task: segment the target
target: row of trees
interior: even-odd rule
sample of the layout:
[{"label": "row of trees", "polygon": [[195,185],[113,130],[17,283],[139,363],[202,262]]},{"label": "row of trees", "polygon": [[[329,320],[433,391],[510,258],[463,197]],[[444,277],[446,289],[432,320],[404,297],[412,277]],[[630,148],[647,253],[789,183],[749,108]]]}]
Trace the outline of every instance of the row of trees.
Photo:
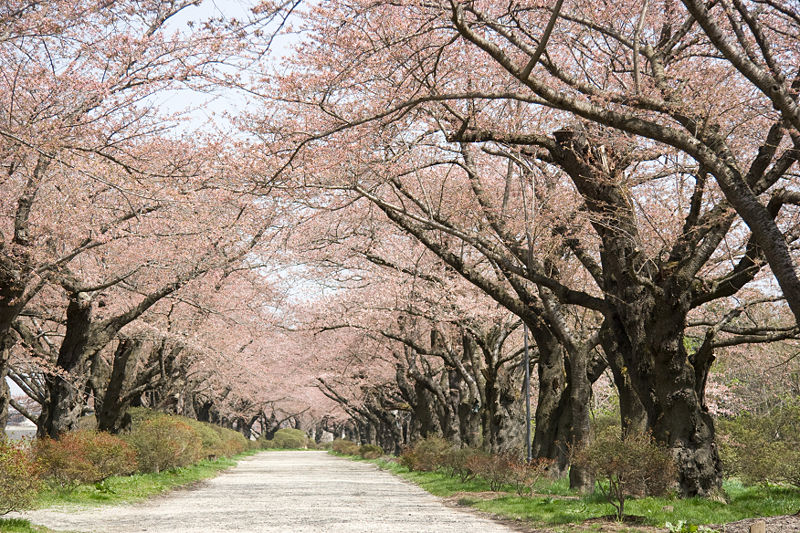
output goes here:
[{"label": "row of trees", "polygon": [[[209,130],[192,132],[185,109],[163,109],[163,102],[176,94],[206,94],[221,83],[222,67],[232,65],[246,41],[235,37],[248,28],[269,27],[272,13],[266,12],[246,23],[214,18],[191,27],[173,23],[199,2],[185,0],[145,2],[124,0],[108,2],[4,2],[0,8],[0,155],[3,171],[0,200],[0,433],[5,426],[9,403],[37,423],[39,434],[55,437],[74,428],[80,416],[93,408],[100,428],[117,432],[126,427],[125,409],[132,404],[145,404],[235,425],[247,434],[255,424],[263,430],[304,408],[287,400],[288,413],[273,409],[287,390],[262,385],[269,356],[277,356],[265,334],[272,304],[283,296],[280,284],[266,281],[288,224],[279,195],[247,194],[254,180],[267,187],[259,167],[242,155],[250,149]],[[38,406],[10,399],[8,375]]]},{"label": "row of trees", "polygon": [[[349,434],[393,449],[430,434],[500,452],[521,445],[524,431],[521,397],[523,325],[529,330],[536,368],[534,454],[567,471],[570,453],[589,442],[592,398],[608,375],[617,391],[622,432],[649,432],[675,455],[683,495],[712,495],[722,484],[708,386],[719,350],[796,338],[800,288],[794,264],[797,235],[798,71],[800,17],[794,5],[776,0],[652,3],[648,0],[600,6],[580,0],[545,3],[332,1],[299,9],[295,3],[260,3],[246,22],[222,18],[196,23],[173,23],[196,2],[118,2],[103,4],[8,2],[0,13],[2,69],[0,144],[3,164],[0,287],[0,377],[7,372],[41,407],[39,433],[58,436],[91,404],[103,428],[122,430],[126,405],[145,403],[268,433],[288,421]],[[245,94],[247,105],[227,122],[225,135],[203,130],[184,136],[158,105],[179,90]],[[276,35],[292,35],[294,47],[277,68],[266,52]],[[578,467],[569,469],[572,487],[587,490],[594,481]],[[0,421],[9,394],[0,392]]]},{"label": "row of trees", "polygon": [[[681,493],[706,496],[721,488],[721,468],[705,391],[716,348],[737,343],[771,341],[796,335],[796,319],[781,321],[775,301],[784,299],[795,315],[800,310],[793,250],[797,235],[794,179],[800,139],[798,107],[798,14],[794,4],[772,1],[702,3],[668,1],[657,4],[646,1],[600,5],[588,2],[332,2],[310,8],[303,27],[310,37],[298,48],[285,75],[275,75],[263,103],[268,112],[252,118],[254,134],[279,140],[269,146],[281,172],[293,176],[297,187],[317,189],[321,208],[350,210],[358,221],[381,216],[529,326],[538,351],[540,388],[539,410],[553,409],[545,418],[552,424],[568,415],[563,443],[580,448],[589,438],[588,410],[594,354],[599,347],[618,387],[624,431],[650,431],[678,459]],[[592,480],[572,468],[573,486],[586,487]]]}]

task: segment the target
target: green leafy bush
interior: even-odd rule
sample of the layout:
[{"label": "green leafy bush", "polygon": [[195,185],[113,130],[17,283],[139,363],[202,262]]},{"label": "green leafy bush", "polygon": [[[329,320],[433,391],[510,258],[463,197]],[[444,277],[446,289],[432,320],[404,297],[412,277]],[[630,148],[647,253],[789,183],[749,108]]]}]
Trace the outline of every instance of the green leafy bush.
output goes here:
[{"label": "green leafy bush", "polygon": [[229,455],[227,450],[224,445],[222,435],[220,431],[210,425],[195,420],[185,421],[200,439],[202,452],[203,457],[212,458]]},{"label": "green leafy bush", "polygon": [[136,452],[122,439],[111,434],[89,430],[77,430],[63,435],[57,440],[47,438],[36,440],[34,446],[35,454],[43,469],[43,476],[54,485],[67,486],[84,483],[98,483],[113,475],[125,475],[134,472],[137,467]]},{"label": "green leafy bush", "polygon": [[411,470],[420,471],[433,471],[445,466],[445,459],[451,451],[452,446],[445,440],[439,437],[429,437],[418,441],[411,446],[405,449],[401,455],[401,464],[407,467]]},{"label": "green leafy bush", "polygon": [[287,449],[291,449],[306,448],[308,440],[306,433],[301,430],[292,428],[284,428],[279,430],[274,434],[273,439],[268,441],[268,447],[272,448]]},{"label": "green leafy bush", "polygon": [[140,472],[158,472],[169,469],[189,465],[199,460],[203,455],[202,439],[188,423],[167,416],[162,416],[146,420],[133,428],[130,434],[126,435],[125,440],[136,450]]},{"label": "green leafy bush", "polygon": [[360,446],[358,452],[361,457],[367,459],[375,459],[382,456],[384,454],[384,450],[381,446],[372,444],[365,444]]},{"label": "green leafy bush", "polygon": [[650,495],[660,495],[666,492],[675,479],[675,467],[673,459],[667,449],[654,442],[649,434],[628,435],[623,440],[615,429],[611,428],[598,434],[591,443],[573,456],[573,464],[583,467],[597,479],[599,488],[614,507],[618,518],[622,518],[624,514],[624,505],[627,497],[644,490]]},{"label": "green leafy bush", "polygon": [[198,435],[201,439],[202,443],[203,455],[209,458],[232,456],[242,452],[249,448],[249,441],[240,433],[236,431],[211,424],[188,419],[183,419],[181,416],[180,420],[186,421]]},{"label": "green leafy bush", "polygon": [[220,433],[222,441],[221,455],[226,456],[230,456],[238,454],[255,447],[255,442],[248,439],[240,433],[229,429],[211,425],[211,427]]},{"label": "green leafy bush", "polygon": [[19,511],[27,508],[31,505],[40,486],[40,468],[30,452],[22,443],[15,443],[0,439],[0,517],[12,511]]},{"label": "green leafy bush", "polygon": [[331,447],[333,451],[345,455],[357,455],[359,452],[359,445],[352,441],[345,439],[337,439],[332,442]]},{"label": "green leafy bush", "polygon": [[774,409],[768,414],[757,416],[747,413],[731,419],[719,420],[719,442],[721,459],[727,473],[741,477],[746,483],[786,483],[800,487],[800,402],[795,402]]}]

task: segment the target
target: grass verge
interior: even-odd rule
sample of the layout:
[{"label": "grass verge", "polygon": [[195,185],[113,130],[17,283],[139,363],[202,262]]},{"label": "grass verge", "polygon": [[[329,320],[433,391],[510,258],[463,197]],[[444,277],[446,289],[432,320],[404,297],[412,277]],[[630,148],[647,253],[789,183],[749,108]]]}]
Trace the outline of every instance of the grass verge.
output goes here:
[{"label": "grass verge", "polygon": [[[521,520],[537,527],[553,527],[562,531],[567,531],[589,520],[601,518],[613,514],[614,510],[600,493],[578,497],[570,493],[567,480],[542,480],[534,486],[534,496],[519,496],[513,493],[499,492],[487,498],[488,484],[481,480],[462,481],[439,472],[414,472],[394,461],[380,459],[368,461],[416,484],[434,495],[446,498],[456,495],[458,503],[511,520]],[[778,486],[746,486],[735,480],[725,482],[724,489],[730,501],[726,503],[697,498],[646,498],[626,500],[626,515],[640,516],[643,523],[649,526],[664,527],[666,522],[676,523],[683,520],[686,525],[723,524],[748,518],[793,514],[800,512],[800,489]],[[637,531],[634,526],[629,531]]]},{"label": "grass verge", "polygon": [[[36,508],[70,505],[83,506],[110,505],[140,501],[176,488],[183,487],[215,476],[236,464],[238,460],[258,453],[263,450],[249,450],[230,458],[220,458],[212,460],[204,460],[187,467],[173,469],[159,473],[137,474],[126,476],[113,476],[100,483],[92,485],[79,485],[68,488],[46,488],[39,494],[35,504]],[[54,533],[54,531],[43,526],[35,525],[24,519],[0,518],[0,533]]]},{"label": "grass verge", "polygon": [[126,476],[113,476],[100,483],[92,485],[80,485],[69,488],[47,488],[40,493],[35,506],[39,508],[61,505],[94,505],[113,504],[139,501],[175,488],[187,485],[216,476],[220,472],[235,465],[238,459],[256,454],[261,450],[250,450],[230,458],[220,458],[213,460],[204,460],[190,466],[173,469],[159,473],[137,474]]},{"label": "grass verge", "polygon": [[0,532],[9,533],[50,533],[54,531],[44,527],[31,524],[28,520],[12,518],[0,518]]}]

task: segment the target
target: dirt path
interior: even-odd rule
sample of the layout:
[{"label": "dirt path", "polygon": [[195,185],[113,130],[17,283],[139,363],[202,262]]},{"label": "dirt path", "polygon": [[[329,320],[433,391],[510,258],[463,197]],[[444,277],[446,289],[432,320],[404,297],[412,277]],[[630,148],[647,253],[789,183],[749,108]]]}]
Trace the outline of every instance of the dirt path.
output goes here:
[{"label": "dirt path", "polygon": [[40,510],[24,514],[31,522],[59,530],[105,533],[147,532],[152,533],[267,532],[376,532],[440,533],[474,531],[485,533],[509,533],[512,529],[460,510],[446,507],[436,498],[422,490],[368,464],[333,457],[325,452],[268,452],[242,460],[235,468],[195,488],[176,492],[142,503],[110,507],[97,507],[81,510]]}]

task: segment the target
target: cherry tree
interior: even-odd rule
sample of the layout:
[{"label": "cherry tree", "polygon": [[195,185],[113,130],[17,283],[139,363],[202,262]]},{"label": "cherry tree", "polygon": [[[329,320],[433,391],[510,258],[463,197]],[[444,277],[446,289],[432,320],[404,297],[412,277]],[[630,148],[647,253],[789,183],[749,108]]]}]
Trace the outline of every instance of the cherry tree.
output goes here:
[{"label": "cherry tree", "polygon": [[201,77],[208,68],[232,53],[220,29],[210,24],[190,35],[168,29],[170,18],[197,2],[115,2],[13,2],[4,4],[2,38],[0,42],[2,120],[0,152],[5,172],[3,185],[2,262],[0,337],[2,341],[0,411],[5,410],[7,358],[13,339],[11,324],[43,286],[59,277],[64,268],[82,254],[121,237],[116,232],[132,220],[158,210],[157,191],[171,176],[183,176],[182,157],[157,170],[147,163],[142,140],[162,131],[174,122],[155,112],[147,100],[160,90],[179,87]]},{"label": "cherry tree", "polygon": [[[367,200],[466,278],[528,322],[541,353],[551,334],[570,359],[570,386],[579,409],[592,347],[600,343],[619,387],[625,425],[650,429],[677,457],[683,494],[712,494],[720,487],[721,472],[714,442],[713,422],[704,404],[704,390],[714,350],[687,351],[683,335],[692,311],[736,294],[769,265],[793,310],[798,308],[790,247],[797,235],[792,207],[797,195],[779,186],[790,174],[798,156],[791,71],[796,51],[796,12],[777,2],[755,14],[748,5],[714,5],[714,13],[698,6],[619,4],[602,8],[588,3],[494,5],[489,3],[348,3],[327,4],[309,10],[309,36],[292,61],[301,65],[279,80],[269,105],[291,109],[296,122],[264,120],[260,127],[296,147],[284,159],[285,168],[310,169],[299,173],[301,183]],[[562,316],[584,309],[589,328],[580,336]]]}]

